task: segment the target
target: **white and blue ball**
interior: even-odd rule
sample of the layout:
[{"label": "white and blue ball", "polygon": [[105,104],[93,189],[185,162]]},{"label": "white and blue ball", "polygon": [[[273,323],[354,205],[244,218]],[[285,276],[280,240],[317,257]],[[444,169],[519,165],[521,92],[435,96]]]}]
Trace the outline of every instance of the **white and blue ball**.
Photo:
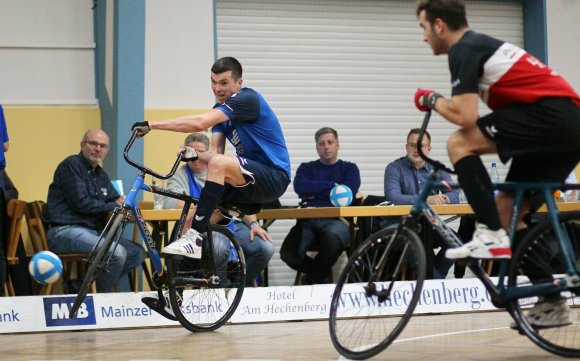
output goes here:
[{"label": "white and blue ball", "polygon": [[340,184],[335,186],[330,193],[330,201],[334,206],[338,207],[349,206],[352,202],[353,198],[353,194],[351,190],[348,186]]},{"label": "white and blue ball", "polygon": [[30,274],[39,284],[44,285],[56,282],[61,277],[63,270],[63,265],[61,259],[55,254],[49,251],[40,251],[34,255],[29,263],[28,269]]}]

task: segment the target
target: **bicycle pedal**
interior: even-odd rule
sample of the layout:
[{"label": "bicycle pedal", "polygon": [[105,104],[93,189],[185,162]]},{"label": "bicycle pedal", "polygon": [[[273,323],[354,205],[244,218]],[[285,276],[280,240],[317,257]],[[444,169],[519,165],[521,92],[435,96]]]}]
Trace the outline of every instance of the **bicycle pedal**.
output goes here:
[{"label": "bicycle pedal", "polygon": [[153,297],[144,297],[140,300],[152,310],[169,319],[177,322],[177,318],[166,311],[165,308],[168,305],[161,306],[161,301]]}]

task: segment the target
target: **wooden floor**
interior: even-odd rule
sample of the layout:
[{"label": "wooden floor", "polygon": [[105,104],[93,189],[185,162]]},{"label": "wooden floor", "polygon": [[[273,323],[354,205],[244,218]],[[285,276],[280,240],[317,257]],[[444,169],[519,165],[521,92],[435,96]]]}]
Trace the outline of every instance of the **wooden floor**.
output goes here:
[{"label": "wooden floor", "polygon": [[[0,335],[1,360],[97,360],[101,361],[146,360],[340,360],[344,360],[334,349],[330,339],[327,321],[305,321],[233,325],[227,325],[214,332],[193,334],[180,327],[41,333]],[[540,349],[523,336],[509,328],[510,318],[506,312],[491,312],[443,315],[415,316],[397,341],[372,360],[497,360],[508,361],[563,360]]]}]

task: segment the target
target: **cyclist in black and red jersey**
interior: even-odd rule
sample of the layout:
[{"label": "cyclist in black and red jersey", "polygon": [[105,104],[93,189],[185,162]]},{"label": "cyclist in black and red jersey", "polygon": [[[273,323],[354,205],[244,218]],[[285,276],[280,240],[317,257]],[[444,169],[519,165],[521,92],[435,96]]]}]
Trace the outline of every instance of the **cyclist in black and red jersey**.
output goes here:
[{"label": "cyclist in black and red jersey", "polygon": [[[451,135],[447,144],[448,153],[458,175],[458,180],[475,213],[478,222],[472,240],[461,247],[447,250],[446,257],[453,259],[472,257],[498,259],[511,257],[510,241],[504,229],[508,226],[512,212],[513,194],[501,191],[494,200],[490,178],[480,158],[481,154],[497,153],[502,162],[512,161],[506,181],[546,181],[563,182],[577,164],[580,157],[580,99],[576,91],[557,73],[519,47],[469,29],[463,0],[422,0],[417,7],[417,15],[424,32],[424,41],[430,45],[435,55],[447,54],[451,76],[451,98],[445,98],[435,91],[420,88],[415,95],[415,104],[422,112],[431,109],[461,127]],[[522,210],[522,215],[542,204],[541,197],[527,195]],[[493,112],[480,118],[478,111],[478,95]],[[517,225],[516,239],[528,231],[520,216]]]}]

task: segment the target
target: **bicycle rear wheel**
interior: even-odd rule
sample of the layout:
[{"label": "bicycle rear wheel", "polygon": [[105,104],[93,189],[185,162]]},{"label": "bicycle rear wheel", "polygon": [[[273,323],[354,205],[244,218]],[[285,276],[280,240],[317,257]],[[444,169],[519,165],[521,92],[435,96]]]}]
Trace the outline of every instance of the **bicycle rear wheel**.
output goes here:
[{"label": "bicycle rear wheel", "polygon": [[[566,269],[564,257],[558,245],[552,226],[549,221],[544,221],[532,229],[528,235],[517,246],[510,264],[508,283],[509,287],[521,287],[548,282],[552,283],[556,280],[566,278]],[[577,301],[576,297],[580,296],[580,288],[561,289],[560,296],[567,300],[571,312],[572,324],[558,327],[540,328],[531,325],[525,318],[525,306],[532,306],[542,299],[535,297],[510,301],[507,306],[522,331],[536,344],[546,350],[555,354],[568,357],[580,357],[580,308],[576,307]],[[580,212],[558,214],[560,223],[570,239],[574,257],[577,263],[580,258]]]},{"label": "bicycle rear wheel", "polygon": [[331,339],[336,349],[344,356],[351,359],[364,359],[374,356],[392,343],[402,331],[410,319],[418,301],[426,274],[426,257],[424,247],[416,233],[405,227],[397,232],[397,225],[382,230],[372,235],[358,247],[348,261],[338,280],[332,298],[329,319]]},{"label": "bicycle rear wheel", "polygon": [[118,241],[126,225],[126,220],[123,214],[114,214],[101,234],[98,243],[100,246],[91,253],[86,261],[89,265],[74,302],[69,312],[69,318],[73,318],[82,304],[91,286],[97,277],[99,273],[104,271],[104,261],[109,249],[114,241]]},{"label": "bicycle rear wheel", "polygon": [[[234,235],[224,227],[216,225],[209,225],[208,237],[212,237],[213,243],[220,242],[229,242],[230,255],[227,263],[214,272],[208,261],[212,250],[202,251],[202,260],[194,260],[182,257],[166,256],[170,302],[176,317],[185,328],[193,332],[213,331],[227,322],[235,312],[241,300],[245,284],[246,274],[245,260],[242,249]],[[215,276],[219,277],[217,284],[211,283]]]}]

